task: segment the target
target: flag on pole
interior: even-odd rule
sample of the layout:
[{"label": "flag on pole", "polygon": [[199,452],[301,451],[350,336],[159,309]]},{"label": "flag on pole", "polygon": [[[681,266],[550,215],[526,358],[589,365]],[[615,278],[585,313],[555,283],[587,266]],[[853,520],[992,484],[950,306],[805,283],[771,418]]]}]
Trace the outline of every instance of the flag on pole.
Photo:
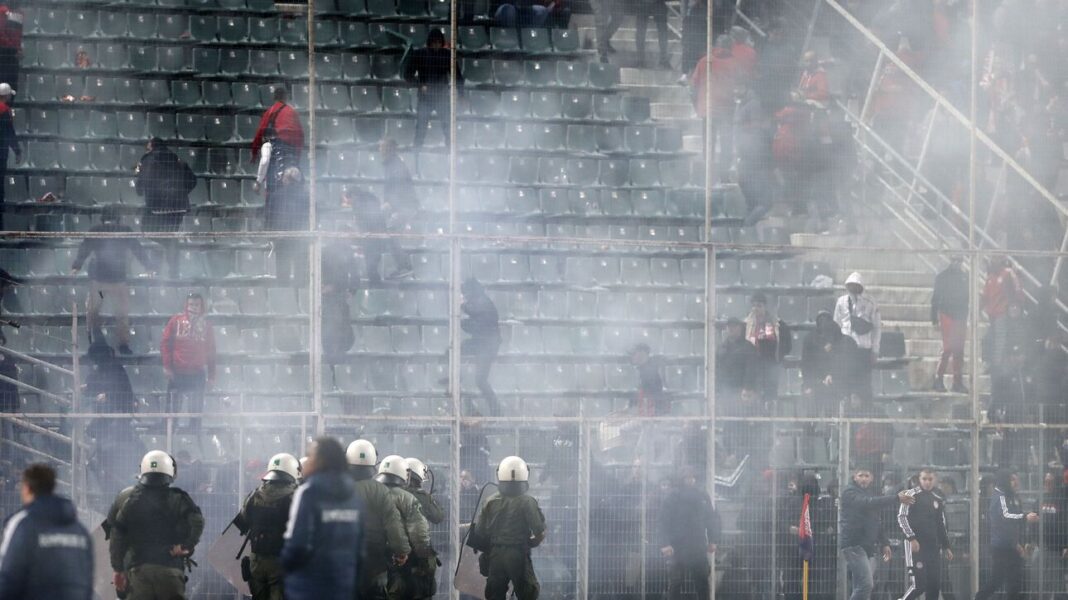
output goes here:
[{"label": "flag on pole", "polygon": [[801,558],[807,562],[812,560],[814,551],[812,529],[810,513],[810,501],[811,495],[807,493],[804,496],[803,501],[798,529],[799,541],[799,549]]}]

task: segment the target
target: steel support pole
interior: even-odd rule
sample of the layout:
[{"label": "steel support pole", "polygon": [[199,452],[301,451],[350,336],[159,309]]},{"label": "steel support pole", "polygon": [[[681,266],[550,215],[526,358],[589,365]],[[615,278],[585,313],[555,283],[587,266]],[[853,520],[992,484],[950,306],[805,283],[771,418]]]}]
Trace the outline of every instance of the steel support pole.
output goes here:
[{"label": "steel support pole", "polygon": [[978,36],[979,0],[971,0],[970,85],[969,119],[970,123],[968,205],[969,203],[968,247],[971,252],[969,283],[971,354],[970,374],[972,419],[971,434],[971,471],[969,529],[971,571],[970,576],[970,593],[974,594],[979,585],[980,552],[979,527],[979,480],[979,451],[981,434],[978,364],[980,354],[978,332],[979,311],[977,292],[979,284],[978,277],[981,267],[975,243],[975,202],[978,183],[977,132],[975,121],[978,111]]}]

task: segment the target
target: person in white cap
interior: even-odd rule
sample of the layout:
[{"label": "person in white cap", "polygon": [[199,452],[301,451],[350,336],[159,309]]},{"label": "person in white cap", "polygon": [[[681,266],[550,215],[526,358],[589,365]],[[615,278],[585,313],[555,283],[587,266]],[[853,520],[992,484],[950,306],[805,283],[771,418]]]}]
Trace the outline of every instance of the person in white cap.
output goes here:
[{"label": "person in white cap", "polygon": [[853,272],[847,279],[845,285],[847,293],[838,299],[834,311],[834,320],[841,329],[842,333],[852,338],[856,343],[859,351],[858,362],[857,385],[862,396],[866,398],[871,395],[871,373],[879,354],[881,334],[881,319],[878,306],[870,297],[864,294],[864,286],[862,276],[857,272]]},{"label": "person in white cap", "polygon": [[[22,160],[22,153],[14,126],[14,116],[10,104],[15,93],[10,84],[6,83],[0,83],[0,181],[5,180],[8,160],[9,151],[14,152],[16,164],[20,164]],[[4,203],[4,186],[0,186],[0,204]],[[0,228],[2,228],[2,216],[0,216]]]}]

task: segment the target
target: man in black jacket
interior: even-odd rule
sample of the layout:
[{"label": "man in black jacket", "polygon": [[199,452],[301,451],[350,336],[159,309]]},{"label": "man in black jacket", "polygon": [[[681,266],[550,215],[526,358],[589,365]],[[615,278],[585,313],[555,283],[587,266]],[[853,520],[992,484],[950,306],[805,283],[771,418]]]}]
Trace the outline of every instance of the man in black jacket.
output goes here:
[{"label": "man in black jacket", "polygon": [[[422,148],[431,114],[435,112],[442,129],[446,146],[450,145],[449,83],[450,73],[450,51],[447,47],[444,32],[438,28],[432,28],[428,34],[426,47],[412,50],[405,68],[405,79],[418,85],[417,110],[417,118],[414,142],[416,148]],[[456,83],[459,87],[464,82],[458,69],[456,75]]]},{"label": "man in black jacket", "polygon": [[[113,350],[104,339],[103,335],[97,331],[87,353],[87,362],[92,365],[85,378],[83,393],[84,404],[91,407],[92,412],[106,414],[131,413],[135,410],[136,399],[131,383],[124,367],[116,358]],[[86,430],[87,436],[93,440],[93,449],[90,463],[106,492],[124,488],[128,479],[120,477],[130,458],[144,452],[143,445],[135,433],[130,419],[101,417],[90,421]]]},{"label": "man in black jacket", "polygon": [[720,518],[708,493],[697,486],[696,474],[689,470],[682,475],[680,484],[668,496],[660,516],[663,544],[660,552],[669,562],[668,599],[673,600],[682,597],[682,589],[687,579],[692,579],[698,600],[707,600],[710,596],[709,576],[710,572],[709,555],[716,552],[721,530]]},{"label": "man in black jacket", "polygon": [[933,325],[940,327],[942,338],[943,348],[935,377],[934,390],[940,392],[946,391],[943,378],[952,361],[953,386],[952,391],[958,393],[967,393],[962,377],[963,355],[966,335],[969,304],[968,275],[963,268],[963,258],[954,255],[948,267],[936,276],[931,304],[931,320]]},{"label": "man in black jacket", "polygon": [[889,562],[891,555],[889,546],[882,531],[880,511],[896,502],[907,504],[915,504],[915,499],[903,492],[896,495],[875,496],[872,487],[873,478],[871,469],[865,466],[856,468],[851,483],[842,491],[839,520],[841,556],[846,563],[852,587],[851,600],[870,600],[874,584],[873,575],[875,567],[875,548],[881,544],[883,562]]},{"label": "man in black jacket", "polygon": [[942,556],[944,552],[947,560],[953,561],[953,556],[944,513],[945,499],[936,487],[937,477],[933,469],[925,468],[919,472],[919,485],[903,492],[915,500],[913,505],[902,503],[898,513],[898,523],[907,541],[904,546],[909,578],[909,585],[902,600],[914,600],[922,595],[927,600],[938,600],[941,590]]},{"label": "man in black jacket", "polygon": [[857,357],[856,343],[852,338],[843,334],[829,311],[820,311],[816,317],[815,329],[807,334],[802,345],[801,360],[803,402],[801,416],[818,417],[829,417],[838,414],[839,404],[855,390],[853,365]]},{"label": "man in black jacket", "polygon": [[[469,358],[475,362],[475,374],[476,384],[485,402],[489,416],[500,416],[500,407],[496,394],[489,381],[490,372],[498,354],[501,341],[498,310],[479,281],[474,278],[468,278],[461,284],[463,318],[460,323],[462,330],[470,336],[461,342],[461,356],[465,361]],[[473,407],[469,402],[468,413],[472,412]],[[447,377],[441,383],[448,383]]]},{"label": "man in black jacket", "polygon": [[[130,237],[104,238],[90,238],[83,240],[71,268],[71,275],[76,275],[90,256],[95,257],[89,267],[90,288],[87,303],[86,325],[91,339],[99,329],[100,310],[105,299],[110,296],[114,304],[118,326],[119,352],[123,354],[132,354],[129,345],[129,291],[127,283],[127,266],[131,253],[144,267],[149,267],[151,262],[143,247],[137,239]],[[100,224],[89,229],[93,233],[132,233],[132,229],[120,223],[120,214],[116,205],[108,205],[103,210]]]},{"label": "man in black jacket", "polygon": [[78,521],[74,506],[68,499],[53,495],[57,476],[52,468],[42,464],[33,464],[23,472],[20,490],[23,509],[11,516],[5,523],[0,550],[0,598],[14,600],[48,599],[53,600],[89,600],[93,599],[93,558],[90,535]]},{"label": "man in black jacket", "polygon": [[[136,167],[135,191],[146,200],[142,218],[142,231],[148,233],[180,232],[184,216],[190,210],[189,195],[197,185],[197,179],[191,168],[185,163],[159,138],[152,138],[148,143],[146,153]],[[173,280],[179,277],[178,242],[177,238],[162,238],[156,241],[163,247],[169,275]]]},{"label": "man in black jacket", "polygon": [[[15,94],[10,84],[0,82],[0,181],[5,180],[8,161],[8,151],[15,152],[15,164],[21,164],[23,156],[13,122],[14,116],[10,106]],[[4,201],[4,186],[0,186],[0,208]],[[4,229],[2,211],[0,209],[0,230]],[[4,67],[0,65],[0,71]]]},{"label": "man in black jacket", "polygon": [[755,348],[745,337],[745,323],[733,317],[726,322],[726,337],[717,350],[716,359],[716,375],[719,392],[726,394],[728,398],[755,394],[759,380],[759,357]]}]

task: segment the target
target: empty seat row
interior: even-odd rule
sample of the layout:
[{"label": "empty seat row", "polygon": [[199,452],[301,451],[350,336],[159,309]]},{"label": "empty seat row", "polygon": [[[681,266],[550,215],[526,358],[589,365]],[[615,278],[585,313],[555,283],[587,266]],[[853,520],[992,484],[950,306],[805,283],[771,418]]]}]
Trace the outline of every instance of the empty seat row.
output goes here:
[{"label": "empty seat row", "polygon": [[801,262],[790,260],[779,260],[749,259],[745,260],[721,259],[716,263],[716,285],[723,286],[745,285],[756,287],[774,286],[779,287],[796,287],[806,285],[819,276],[833,277],[833,270],[824,262]]},{"label": "empty seat row", "polygon": [[610,64],[561,61],[557,61],[554,69],[552,61],[529,61],[482,58],[464,58],[462,62],[462,71],[466,84],[495,84],[509,86],[528,84],[535,86],[544,86],[559,85],[567,87],[591,87],[609,90],[619,84],[620,78],[619,67]]},{"label": "empty seat row", "polygon": [[[442,0],[429,0],[429,4],[421,0],[316,0],[315,12],[321,14],[339,14],[349,16],[361,16],[384,17],[399,15],[415,18],[429,15],[439,18],[448,18],[449,3]],[[188,8],[202,10],[243,11],[263,12],[275,14],[278,10],[272,0],[79,0],[71,3],[81,6],[98,4],[112,9],[123,6],[138,7],[158,7],[181,9]]]}]

